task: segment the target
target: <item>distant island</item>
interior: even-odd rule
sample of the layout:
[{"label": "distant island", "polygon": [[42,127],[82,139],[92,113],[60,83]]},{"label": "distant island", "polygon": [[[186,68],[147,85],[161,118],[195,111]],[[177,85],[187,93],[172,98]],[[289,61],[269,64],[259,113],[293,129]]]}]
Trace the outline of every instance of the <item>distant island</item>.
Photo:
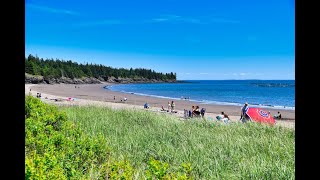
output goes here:
[{"label": "distant island", "polygon": [[70,84],[96,84],[104,82],[117,83],[152,83],[171,82],[169,83],[182,82],[176,80],[176,73],[171,72],[167,73],[156,72],[150,69],[138,68],[134,69],[132,68],[128,69],[122,68],[114,68],[107,66],[95,64],[79,64],[70,60],[66,61],[57,59],[56,60],[50,59],[45,59],[34,56],[30,54],[28,57],[25,57],[25,83],[40,84],[38,83],[55,84],[63,83]]}]

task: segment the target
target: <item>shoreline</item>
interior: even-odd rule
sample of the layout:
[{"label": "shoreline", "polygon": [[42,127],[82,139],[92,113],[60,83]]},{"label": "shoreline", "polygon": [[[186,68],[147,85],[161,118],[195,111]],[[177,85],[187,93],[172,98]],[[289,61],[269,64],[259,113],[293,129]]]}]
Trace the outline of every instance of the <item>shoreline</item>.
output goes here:
[{"label": "shoreline", "polygon": [[[91,102],[96,101],[112,107],[121,107],[125,108],[130,106],[131,107],[143,109],[144,102],[148,102],[152,110],[160,111],[162,105],[166,110],[168,105],[168,101],[174,101],[176,106],[175,106],[178,113],[173,113],[179,116],[183,115],[183,110],[185,109],[190,110],[192,105],[199,105],[201,110],[202,107],[206,108],[206,112],[205,117],[216,119],[214,118],[223,111],[230,116],[231,121],[236,121],[240,119],[241,106],[232,105],[210,104],[202,104],[197,102],[185,100],[181,100],[155,97],[112,91],[108,89],[104,88],[105,86],[118,85],[114,83],[104,83],[100,84],[25,84],[25,93],[28,94],[31,87],[31,93],[35,96],[37,91],[42,94],[42,99],[45,99],[46,96],[58,96],[65,99],[69,97],[77,99],[71,103],[76,103],[76,101],[84,100],[91,101]],[[280,111],[282,115],[282,117],[287,120],[277,120],[277,124],[291,124],[288,126],[294,128],[295,122],[295,110],[287,109],[261,108],[264,110],[269,111],[273,115]],[[126,102],[122,101],[124,97],[128,98]],[[114,101],[114,95],[117,98]]]},{"label": "shoreline", "polygon": [[[187,99],[179,98],[165,97],[167,96],[151,95],[139,93],[127,92],[112,91],[114,92],[117,92],[125,94],[132,94],[140,96],[149,97],[151,97],[163,99],[169,99],[176,100],[189,101],[195,104],[208,105],[218,105],[235,106],[242,107],[243,105],[243,104],[231,102],[210,101],[202,100]],[[259,104],[251,104],[250,103],[251,107],[255,107],[263,109],[272,109],[280,111],[285,110],[291,110],[295,111],[295,107],[287,106],[278,106]],[[118,84],[113,84],[111,85],[107,85],[103,87],[106,90],[108,90],[113,91],[108,88],[108,86],[116,85],[120,85]]]}]

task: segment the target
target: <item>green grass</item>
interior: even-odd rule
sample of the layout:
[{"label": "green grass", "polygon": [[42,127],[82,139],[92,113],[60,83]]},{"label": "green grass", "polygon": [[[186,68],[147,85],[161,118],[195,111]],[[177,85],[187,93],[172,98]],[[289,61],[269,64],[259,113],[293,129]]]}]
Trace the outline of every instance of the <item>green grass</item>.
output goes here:
[{"label": "green grass", "polygon": [[136,170],[134,175],[140,178],[146,178],[143,174],[150,157],[152,157],[162,162],[166,162],[170,164],[170,171],[177,171],[182,163],[191,163],[192,169],[191,175],[197,179],[295,179],[295,134],[294,130],[281,127],[271,127],[254,123],[240,124],[242,123],[233,123],[227,125],[199,120],[180,121],[176,117],[140,110],[114,110],[107,108],[88,106],[90,107],[60,107],[67,114],[68,118],[78,125],[83,133],[94,137],[101,133],[110,150],[110,156],[117,160],[128,159]]},{"label": "green grass", "polygon": [[39,99],[30,96],[26,96],[25,101],[25,180],[52,179],[136,179],[136,177],[147,179],[193,179],[190,174],[192,170],[190,164],[186,163],[181,164],[179,168],[173,171],[168,163],[150,158],[144,165],[144,171],[135,169],[127,158],[118,159],[111,156],[112,152],[110,148],[107,144],[107,139],[100,133],[91,133],[81,128],[78,124],[71,121],[67,116],[65,112],[59,111],[55,106],[42,103]]}]

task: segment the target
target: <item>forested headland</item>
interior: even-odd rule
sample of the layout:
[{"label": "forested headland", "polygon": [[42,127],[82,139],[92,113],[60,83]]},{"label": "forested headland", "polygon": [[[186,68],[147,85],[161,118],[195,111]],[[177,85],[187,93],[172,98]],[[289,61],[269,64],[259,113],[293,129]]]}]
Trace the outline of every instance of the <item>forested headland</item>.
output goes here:
[{"label": "forested headland", "polygon": [[94,83],[101,83],[101,81],[111,82],[118,83],[124,83],[169,82],[176,82],[176,73],[171,72],[169,73],[155,72],[154,70],[142,68],[132,68],[128,69],[122,68],[115,68],[107,66],[100,64],[94,64],[90,63],[83,64],[71,61],[72,60],[50,59],[44,59],[30,54],[29,56],[25,58],[25,83],[46,83],[50,84],[59,83],[69,83],[73,84]]}]

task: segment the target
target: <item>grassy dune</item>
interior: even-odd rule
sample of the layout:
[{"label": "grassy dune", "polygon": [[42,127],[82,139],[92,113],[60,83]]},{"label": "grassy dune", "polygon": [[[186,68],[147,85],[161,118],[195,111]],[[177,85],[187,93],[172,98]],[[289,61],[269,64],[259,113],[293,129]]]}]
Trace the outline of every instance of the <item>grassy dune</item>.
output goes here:
[{"label": "grassy dune", "polygon": [[26,137],[25,146],[25,179],[156,179],[294,179],[295,170],[294,165],[294,144],[295,134],[293,130],[280,127],[272,127],[251,123],[246,124],[236,123],[227,125],[199,120],[180,121],[176,117],[165,114],[158,114],[141,110],[137,111],[131,110],[115,110],[99,107],[58,107],[42,103],[39,99],[27,95],[25,106],[26,120],[25,133]]},{"label": "grassy dune", "polygon": [[84,133],[94,137],[99,134],[101,134],[111,149],[110,156],[117,160],[128,159],[136,169],[135,176],[139,178],[146,178],[143,174],[149,159],[152,157],[162,162],[166,162],[170,164],[170,169],[167,171],[177,171],[182,163],[191,163],[192,169],[191,175],[197,179],[295,179],[295,166],[294,162],[295,156],[295,131],[280,127],[270,127],[263,125],[252,123],[243,124],[239,123],[235,123],[226,125],[222,124],[197,120],[179,121],[175,117],[164,114],[156,114],[148,111],[120,110],[114,110],[107,108],[87,106],[89,107],[60,107],[67,114],[68,118],[80,127]]}]

